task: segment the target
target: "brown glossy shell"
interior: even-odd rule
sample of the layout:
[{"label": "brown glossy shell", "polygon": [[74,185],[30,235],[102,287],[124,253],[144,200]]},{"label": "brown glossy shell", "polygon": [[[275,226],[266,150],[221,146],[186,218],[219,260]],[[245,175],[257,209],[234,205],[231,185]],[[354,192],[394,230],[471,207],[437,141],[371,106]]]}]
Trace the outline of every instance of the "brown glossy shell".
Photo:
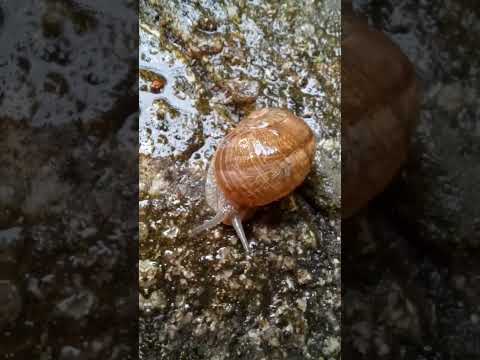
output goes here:
[{"label": "brown glossy shell", "polygon": [[214,160],[214,168],[217,185],[223,192],[226,198],[238,206],[250,208],[264,205],[280,199],[292,191],[303,182],[310,170],[314,158],[315,142],[314,134],[305,122],[288,111],[283,109],[268,108],[253,112],[239,123],[237,127],[225,137],[216,152]]},{"label": "brown glossy shell", "polygon": [[413,66],[397,46],[382,33],[369,27],[366,22],[351,15],[342,16],[344,34],[342,38],[342,218],[348,217],[367,204],[369,200],[381,192],[397,173],[407,156],[409,141],[418,113],[418,100],[417,83]]},{"label": "brown glossy shell", "polygon": [[[206,181],[205,188],[205,197],[208,205],[216,212],[225,206],[225,195],[222,191],[218,191],[218,186],[216,180],[214,171],[215,167],[215,155],[208,168]],[[255,212],[256,208],[245,207],[235,204],[237,212],[240,216],[242,220],[247,220],[252,217]],[[223,223],[227,225],[232,225],[232,220],[228,215],[223,219]]]}]

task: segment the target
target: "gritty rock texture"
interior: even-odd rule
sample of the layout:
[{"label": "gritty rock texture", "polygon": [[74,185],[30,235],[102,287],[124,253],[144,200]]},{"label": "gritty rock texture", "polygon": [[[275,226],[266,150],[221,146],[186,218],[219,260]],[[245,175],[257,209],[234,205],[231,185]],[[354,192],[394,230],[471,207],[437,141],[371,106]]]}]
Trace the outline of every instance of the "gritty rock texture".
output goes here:
[{"label": "gritty rock texture", "polygon": [[[340,1],[289,1],[223,2],[209,1],[191,2],[154,0],[141,2],[140,11],[140,254],[139,274],[140,292],[140,354],[142,359],[334,359],[340,357],[340,84]],[[192,237],[188,231],[212,215],[203,197],[206,169],[218,143],[249,111],[267,106],[288,108],[306,121],[313,130],[318,140],[314,169],[303,186],[291,196],[261,209],[246,225],[246,232],[253,249],[251,255],[246,255],[232,228],[222,225]],[[153,78],[164,79],[164,87],[158,92],[152,91]]]},{"label": "gritty rock texture", "polygon": [[480,53],[475,43],[474,30],[478,29],[480,11],[469,1],[422,2],[400,1],[389,1],[383,4],[365,1],[354,1],[355,8],[368,17],[373,25],[382,30],[399,45],[415,65],[422,90],[422,104],[420,118],[413,140],[409,162],[400,177],[367,211],[342,225],[344,246],[344,261],[349,264],[342,275],[345,289],[342,337],[346,358],[443,359],[476,359],[480,357],[480,335],[478,323],[478,305],[480,301],[479,267],[478,262],[480,211],[477,202],[480,194],[479,171],[480,147],[478,90],[480,85],[479,70]]}]

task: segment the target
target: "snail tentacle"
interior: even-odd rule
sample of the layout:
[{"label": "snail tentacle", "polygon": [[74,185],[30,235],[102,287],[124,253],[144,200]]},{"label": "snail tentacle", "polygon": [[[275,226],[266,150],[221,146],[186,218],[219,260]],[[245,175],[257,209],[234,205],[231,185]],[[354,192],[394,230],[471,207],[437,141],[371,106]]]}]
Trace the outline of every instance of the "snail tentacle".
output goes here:
[{"label": "snail tentacle", "polygon": [[231,217],[238,216],[236,209],[226,199],[222,197],[221,199],[221,203],[217,204],[219,205],[216,209],[216,213],[214,217],[206,221],[202,224],[196,227],[191,231],[192,235],[195,235],[218,225],[226,219]]},{"label": "snail tentacle", "polygon": [[214,227],[220,224],[229,213],[226,208],[221,209],[223,210],[217,212],[214,217],[206,221],[202,224],[192,229],[191,234],[194,235],[198,234],[204,231]]},{"label": "snail tentacle", "polygon": [[249,252],[249,249],[248,242],[243,229],[241,218],[238,213],[232,217],[232,224],[236,232],[238,237],[239,237],[246,252]]}]

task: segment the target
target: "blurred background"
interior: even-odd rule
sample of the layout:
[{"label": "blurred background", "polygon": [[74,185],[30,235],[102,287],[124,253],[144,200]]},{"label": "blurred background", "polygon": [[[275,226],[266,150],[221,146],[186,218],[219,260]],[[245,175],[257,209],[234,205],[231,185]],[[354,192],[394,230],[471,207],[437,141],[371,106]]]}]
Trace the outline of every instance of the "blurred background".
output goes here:
[{"label": "blurred background", "polygon": [[478,359],[480,355],[479,303],[480,299],[480,265],[478,261],[480,213],[478,202],[480,196],[479,167],[480,150],[479,57],[475,30],[479,25],[479,11],[472,1],[445,1],[437,2],[398,0],[394,1],[353,1],[353,8],[373,26],[383,32],[400,47],[414,65],[420,88],[420,111],[418,123],[411,139],[410,153],[403,170],[383,194],[370,203],[368,208],[342,224],[342,287],[343,291],[342,350],[343,358],[394,359]]}]

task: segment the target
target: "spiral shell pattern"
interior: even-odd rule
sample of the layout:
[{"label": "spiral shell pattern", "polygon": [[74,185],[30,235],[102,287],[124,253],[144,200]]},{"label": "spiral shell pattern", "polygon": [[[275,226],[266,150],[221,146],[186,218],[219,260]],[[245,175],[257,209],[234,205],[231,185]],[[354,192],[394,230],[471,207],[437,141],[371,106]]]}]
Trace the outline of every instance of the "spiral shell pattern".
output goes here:
[{"label": "spiral shell pattern", "polygon": [[285,196],[301,184],[311,169],[315,150],[315,136],[307,124],[301,119],[284,109],[267,108],[253,112],[243,120],[239,124],[234,130],[227,135],[217,149],[214,160],[216,183],[228,199],[239,207],[256,207],[268,204]]}]

